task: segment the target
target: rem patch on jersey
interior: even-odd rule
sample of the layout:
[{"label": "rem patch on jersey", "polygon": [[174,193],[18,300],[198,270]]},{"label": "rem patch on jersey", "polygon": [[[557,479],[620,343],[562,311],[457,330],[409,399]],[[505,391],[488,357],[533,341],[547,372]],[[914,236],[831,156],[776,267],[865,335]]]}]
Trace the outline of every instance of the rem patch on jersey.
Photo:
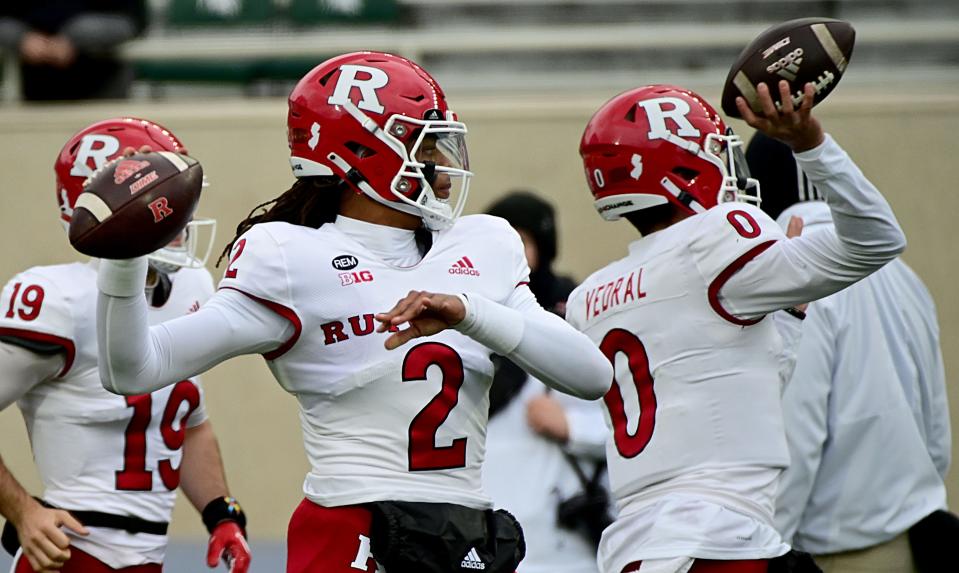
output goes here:
[{"label": "rem patch on jersey", "polygon": [[338,270],[350,270],[358,266],[358,258],[352,255],[342,255],[334,258],[331,263],[333,267]]}]

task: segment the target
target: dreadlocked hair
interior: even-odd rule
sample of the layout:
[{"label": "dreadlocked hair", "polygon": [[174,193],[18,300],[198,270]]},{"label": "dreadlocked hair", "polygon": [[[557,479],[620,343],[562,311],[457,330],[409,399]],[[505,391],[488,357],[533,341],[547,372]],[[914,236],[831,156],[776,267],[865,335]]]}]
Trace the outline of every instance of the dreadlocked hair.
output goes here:
[{"label": "dreadlocked hair", "polygon": [[253,208],[245,219],[237,225],[235,236],[226,246],[217,261],[217,266],[228,257],[236,240],[256,224],[273,221],[281,221],[313,228],[318,228],[325,223],[333,222],[337,216],[342,191],[345,187],[345,183],[337,177],[305,177],[297,179],[290,189],[273,199],[260,204]]}]

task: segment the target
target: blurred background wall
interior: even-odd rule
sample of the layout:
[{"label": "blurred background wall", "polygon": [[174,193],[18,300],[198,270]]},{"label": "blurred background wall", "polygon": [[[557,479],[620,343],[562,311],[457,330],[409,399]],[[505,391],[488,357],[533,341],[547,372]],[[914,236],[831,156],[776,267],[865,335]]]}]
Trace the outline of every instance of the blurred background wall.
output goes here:
[{"label": "blurred background wall", "polygon": [[[120,57],[136,69],[130,100],[43,105],[19,102],[9,57],[0,90],[9,101],[0,106],[0,276],[5,281],[25,267],[75,260],[57,218],[52,167],[55,155],[69,135],[92,121],[124,114],[148,117],[173,129],[202,163],[210,182],[199,211],[220,221],[216,252],[233,236],[233,227],[253,206],[283,192],[292,181],[287,160],[284,96],[296,77],[329,55],[364,47],[394,50],[421,60],[447,89],[453,107],[469,127],[468,141],[475,178],[467,211],[478,212],[511,187],[535,188],[558,205],[560,241],[559,269],[581,278],[621,254],[636,235],[626,223],[604,224],[592,209],[577,152],[580,134],[591,113],[605,100],[630,86],[667,81],[690,87],[716,103],[729,64],[750,39],[772,22],[800,16],[831,15],[851,20],[859,32],[856,50],[842,85],[815,113],[889,199],[910,240],[905,259],[925,281],[938,305],[954,426],[959,426],[959,273],[953,226],[959,211],[959,143],[959,7],[950,1],[722,2],[419,0],[361,2],[353,20],[341,9],[354,1],[232,3],[228,0],[171,0],[150,4],[153,23],[144,36],[120,47]],[[274,383],[261,358],[244,356],[217,367],[204,377],[209,414],[218,432],[232,489],[251,517],[250,535],[265,548],[253,571],[281,571],[281,544],[289,515],[302,496],[299,489],[306,469],[295,402]],[[12,407],[0,414],[0,452],[14,473],[36,494],[39,488],[20,414]],[[197,515],[181,501],[174,516],[172,552],[191,552],[189,565],[167,566],[170,571],[205,571],[196,543],[205,538]],[[959,473],[954,462],[948,485],[953,509],[959,502]],[[312,21],[296,10],[308,5],[318,9]],[[730,123],[747,140],[750,131],[741,121]],[[959,459],[959,440],[953,440],[953,460]]]}]

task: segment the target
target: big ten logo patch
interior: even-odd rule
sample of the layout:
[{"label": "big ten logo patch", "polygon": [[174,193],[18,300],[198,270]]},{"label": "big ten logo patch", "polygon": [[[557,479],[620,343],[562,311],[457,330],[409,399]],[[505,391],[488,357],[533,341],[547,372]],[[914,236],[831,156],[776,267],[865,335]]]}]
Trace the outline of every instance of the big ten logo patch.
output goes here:
[{"label": "big ten logo patch", "polygon": [[341,286],[345,286],[367,282],[373,282],[374,278],[370,270],[366,270],[343,273],[338,274],[341,281]]}]

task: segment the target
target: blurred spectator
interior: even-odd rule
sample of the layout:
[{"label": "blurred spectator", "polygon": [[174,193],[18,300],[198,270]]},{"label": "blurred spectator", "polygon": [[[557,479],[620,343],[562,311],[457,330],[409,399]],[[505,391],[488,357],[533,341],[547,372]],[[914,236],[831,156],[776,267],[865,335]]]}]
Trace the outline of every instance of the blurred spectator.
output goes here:
[{"label": "blurred spectator", "polygon": [[4,2],[0,8],[0,46],[5,52],[19,54],[22,98],[30,101],[118,98],[127,97],[133,69],[116,58],[112,51],[116,46],[139,35],[146,26],[146,0],[33,0],[29,2]]},{"label": "blurred spectator", "polygon": [[[782,407],[792,463],[783,475],[777,500],[776,523],[785,540],[798,549],[812,553],[825,573],[900,572],[923,571],[954,570],[956,559],[944,552],[948,538],[959,540],[955,518],[942,511],[946,506],[944,480],[950,461],[950,426],[935,306],[922,281],[898,258],[858,284],[809,305],[793,375],[785,390]],[[802,173],[786,145],[757,133],[746,152],[751,173],[761,181],[764,210],[772,206],[783,228],[794,215],[804,220],[806,235],[833,224],[828,207]],[[932,562],[931,569],[923,569],[921,563]]]},{"label": "blurred spectator", "polygon": [[[608,499],[605,481],[604,444],[606,430],[600,402],[588,402],[549,391],[547,387],[505,358],[493,357],[496,370],[490,394],[490,420],[487,433],[487,450],[484,465],[484,486],[496,506],[505,508],[518,518],[526,535],[527,555],[518,568],[519,573],[587,573],[596,571],[595,544],[606,522]],[[545,309],[564,315],[566,298],[576,284],[568,277],[554,275],[551,266],[557,252],[557,237],[553,207],[529,191],[515,191],[494,203],[486,213],[504,218],[517,230],[523,240],[530,269],[530,288]]]}]

